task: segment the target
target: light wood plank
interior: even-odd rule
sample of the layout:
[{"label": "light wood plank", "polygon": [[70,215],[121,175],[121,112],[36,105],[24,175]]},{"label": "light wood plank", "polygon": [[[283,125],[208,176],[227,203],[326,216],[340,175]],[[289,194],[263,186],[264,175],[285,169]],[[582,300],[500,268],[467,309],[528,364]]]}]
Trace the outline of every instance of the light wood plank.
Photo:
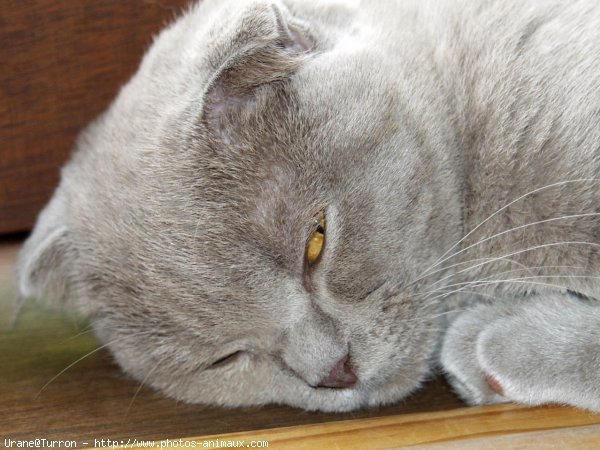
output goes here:
[{"label": "light wood plank", "polygon": [[[269,449],[364,449],[382,449],[416,445],[420,448],[521,448],[555,448],[558,443],[564,448],[591,448],[590,443],[600,445],[600,415],[556,406],[528,408],[511,404],[493,406],[464,408],[450,411],[401,415],[369,419],[365,419],[220,435],[208,436],[183,440],[190,443],[195,442],[197,448],[205,448],[219,441],[244,441],[247,445],[252,441],[267,441]],[[169,444],[164,440],[163,447]]]},{"label": "light wood plank", "polygon": [[505,435],[488,438],[488,437],[450,442],[446,441],[432,444],[430,443],[421,445],[411,446],[410,449],[447,450],[495,450],[499,449],[522,450],[534,449],[539,450],[550,450],[581,449],[589,450],[598,448],[600,444],[600,425],[592,425],[543,431]]}]

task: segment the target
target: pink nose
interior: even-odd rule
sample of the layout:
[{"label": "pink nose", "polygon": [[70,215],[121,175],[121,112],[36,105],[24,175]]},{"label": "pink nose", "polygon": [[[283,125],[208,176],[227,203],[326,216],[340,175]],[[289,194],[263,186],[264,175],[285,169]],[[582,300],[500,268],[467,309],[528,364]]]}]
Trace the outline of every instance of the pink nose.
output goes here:
[{"label": "pink nose", "polygon": [[349,364],[349,357],[346,355],[336,363],[328,375],[319,383],[318,387],[341,388],[346,388],[354,386],[357,382],[357,378]]}]

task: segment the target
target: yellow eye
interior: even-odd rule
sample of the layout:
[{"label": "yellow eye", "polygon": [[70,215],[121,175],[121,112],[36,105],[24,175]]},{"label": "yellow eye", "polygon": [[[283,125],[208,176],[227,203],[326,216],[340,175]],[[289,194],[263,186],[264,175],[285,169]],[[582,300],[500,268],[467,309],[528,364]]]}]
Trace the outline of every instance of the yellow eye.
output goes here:
[{"label": "yellow eye", "polygon": [[306,247],[306,259],[309,264],[315,263],[319,258],[322,252],[324,244],[325,234],[325,218],[324,213],[321,213],[319,219],[318,225],[315,231],[313,231],[308,240]]}]

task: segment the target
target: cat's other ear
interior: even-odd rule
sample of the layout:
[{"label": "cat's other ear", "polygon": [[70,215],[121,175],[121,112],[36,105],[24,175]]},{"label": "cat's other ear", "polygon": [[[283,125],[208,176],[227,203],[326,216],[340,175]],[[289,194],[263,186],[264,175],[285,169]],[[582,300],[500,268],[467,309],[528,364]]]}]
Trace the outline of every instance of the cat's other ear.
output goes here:
[{"label": "cat's other ear", "polygon": [[65,197],[59,188],[52,199],[39,216],[33,231],[21,250],[17,260],[16,275],[18,294],[18,302],[22,303],[26,298],[34,298],[53,304],[64,304],[70,297],[70,290],[72,275],[72,266],[74,258],[72,246],[69,241],[69,231],[65,223]]},{"label": "cat's other ear", "polygon": [[204,122],[213,135],[225,143],[229,143],[242,118],[255,112],[258,89],[266,85],[289,78],[310,56],[313,45],[306,32],[305,24],[291,16],[288,10],[278,3],[260,1],[252,4],[240,14],[233,32],[218,53],[222,56],[222,61],[208,85],[204,98],[203,115]]}]

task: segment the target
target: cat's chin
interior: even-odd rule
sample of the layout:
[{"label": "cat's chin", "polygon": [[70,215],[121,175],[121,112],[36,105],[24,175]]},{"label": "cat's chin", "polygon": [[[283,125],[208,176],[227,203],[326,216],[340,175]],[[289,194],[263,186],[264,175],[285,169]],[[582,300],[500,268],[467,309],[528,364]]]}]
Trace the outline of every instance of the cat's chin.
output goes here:
[{"label": "cat's chin", "polygon": [[382,389],[362,389],[358,388],[346,389],[335,389],[319,388],[305,396],[299,396],[295,398],[276,402],[279,404],[300,408],[308,411],[318,411],[328,413],[339,413],[352,411],[363,408],[369,408],[382,406],[394,403],[404,398],[409,395],[420,386],[420,383],[411,387],[403,386],[387,386]]},{"label": "cat's chin", "polygon": [[362,408],[372,408],[392,404],[404,399],[410,395],[420,387],[428,372],[424,370],[421,376],[408,382],[408,378],[400,374],[381,386],[375,387],[363,387],[359,386],[349,389],[329,389],[325,388],[311,389],[314,391],[306,398],[297,398],[284,403],[307,410],[336,413],[337,412],[346,412],[356,410]]},{"label": "cat's chin", "polygon": [[404,369],[379,382],[362,382],[352,388],[345,389],[325,388],[314,388],[307,385],[303,395],[297,395],[297,391],[291,398],[287,397],[285,401],[277,402],[308,410],[326,412],[346,412],[364,408],[372,408],[392,404],[405,399],[420,388],[431,372],[431,366],[427,360],[413,365],[409,370]]},{"label": "cat's chin", "polygon": [[404,362],[401,369],[388,375],[384,378],[376,378],[361,381],[354,387],[345,389],[333,388],[315,388],[305,384],[302,380],[303,387],[299,390],[297,385],[290,386],[289,390],[284,387],[286,396],[275,402],[312,411],[318,411],[331,413],[352,411],[363,408],[373,408],[396,403],[405,399],[419,389],[432,372],[432,354],[429,358],[411,363]]}]

